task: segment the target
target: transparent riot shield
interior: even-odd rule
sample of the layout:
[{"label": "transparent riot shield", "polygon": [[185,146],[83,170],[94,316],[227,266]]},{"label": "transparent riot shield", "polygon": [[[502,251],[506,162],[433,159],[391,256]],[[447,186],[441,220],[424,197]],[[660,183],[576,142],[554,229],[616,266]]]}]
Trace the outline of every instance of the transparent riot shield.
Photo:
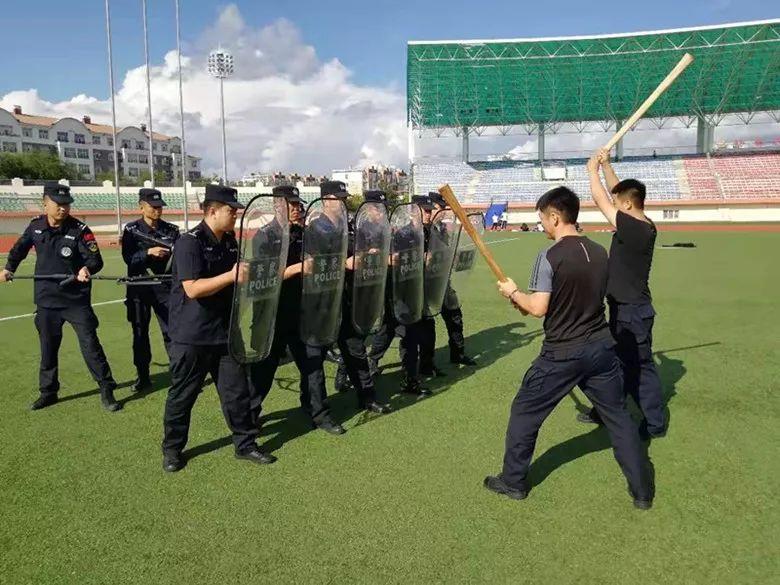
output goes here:
[{"label": "transparent riot shield", "polygon": [[303,260],[300,328],[301,338],[306,344],[319,347],[331,345],[337,340],[340,323],[348,240],[348,218],[346,206],[342,200],[331,198],[317,199],[309,205],[306,212],[303,241]]},{"label": "transparent riot shield", "polygon": [[429,228],[428,243],[425,255],[424,276],[424,307],[423,312],[425,316],[434,316],[440,313],[448,287],[449,278],[458,245],[461,226],[457,221],[453,211],[449,209],[444,209],[437,212],[433,217]]},{"label": "transparent riot shield", "polygon": [[352,273],[351,319],[353,327],[359,334],[367,336],[375,332],[381,327],[384,315],[385,293],[390,248],[391,232],[387,209],[383,203],[366,201],[358,209],[353,220],[354,228],[354,269]]},{"label": "transparent riot shield", "polygon": [[[473,269],[479,258],[478,250],[465,230],[461,230],[458,245],[450,277],[450,284],[445,295],[444,305],[447,309],[454,310],[460,307],[460,303],[456,291],[461,290],[466,286]],[[485,229],[485,218],[482,212],[468,214],[469,221],[479,235],[483,236]]]},{"label": "transparent riot shield", "polygon": [[287,206],[284,198],[261,195],[252,199],[244,210],[240,223],[239,238],[239,261],[246,264],[248,271],[247,280],[235,285],[229,335],[229,346],[231,354],[238,362],[243,364],[261,361],[269,354],[273,340],[279,297],[289,244],[289,231]]},{"label": "transparent riot shield", "polygon": [[423,263],[424,257],[424,236],[421,209],[416,203],[396,205],[391,215],[391,247],[390,252],[392,291],[392,302],[394,317],[400,324],[407,325],[417,322],[422,318],[424,299],[423,279],[424,273]]}]

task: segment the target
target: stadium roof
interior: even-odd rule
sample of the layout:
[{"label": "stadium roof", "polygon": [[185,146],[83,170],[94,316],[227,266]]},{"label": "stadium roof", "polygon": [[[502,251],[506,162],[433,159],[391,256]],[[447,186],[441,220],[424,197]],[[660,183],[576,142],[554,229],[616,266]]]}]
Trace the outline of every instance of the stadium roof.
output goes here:
[{"label": "stadium roof", "polygon": [[534,39],[409,42],[407,64],[407,98],[408,120],[414,129],[529,125],[575,122],[624,120],[630,116],[686,52],[693,54],[695,61],[645,115],[658,118],[703,116],[715,124],[726,114],[780,111],[780,24],[778,20],[686,29],[596,36]]}]

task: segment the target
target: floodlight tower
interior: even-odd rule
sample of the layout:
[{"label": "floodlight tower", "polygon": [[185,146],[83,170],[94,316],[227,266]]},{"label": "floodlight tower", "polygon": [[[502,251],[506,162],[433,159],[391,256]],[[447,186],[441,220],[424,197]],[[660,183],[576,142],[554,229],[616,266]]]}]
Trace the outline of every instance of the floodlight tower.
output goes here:
[{"label": "floodlight tower", "polygon": [[209,54],[208,63],[208,70],[211,75],[219,80],[222,135],[223,165],[223,174],[222,178],[223,184],[227,184],[227,166],[226,143],[225,117],[224,100],[224,80],[234,73],[234,63],[232,54],[222,48],[218,48]]}]

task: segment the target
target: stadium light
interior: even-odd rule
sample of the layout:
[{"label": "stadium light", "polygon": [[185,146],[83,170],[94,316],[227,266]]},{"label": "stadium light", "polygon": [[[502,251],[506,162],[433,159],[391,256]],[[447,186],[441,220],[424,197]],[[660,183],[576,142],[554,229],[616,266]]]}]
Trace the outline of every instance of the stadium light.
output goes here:
[{"label": "stadium light", "polygon": [[226,144],[225,114],[224,105],[224,80],[234,73],[234,63],[232,54],[222,48],[218,48],[209,54],[208,63],[208,73],[219,80],[222,135],[223,165],[223,184],[227,184],[227,167]]}]

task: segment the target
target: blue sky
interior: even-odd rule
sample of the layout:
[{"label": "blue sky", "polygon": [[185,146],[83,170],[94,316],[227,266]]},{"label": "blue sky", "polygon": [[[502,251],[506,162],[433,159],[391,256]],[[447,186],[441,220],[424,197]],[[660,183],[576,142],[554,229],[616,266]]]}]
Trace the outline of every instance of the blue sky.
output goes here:
[{"label": "blue sky", "polygon": [[[405,81],[405,41],[412,39],[501,38],[608,33],[714,24],[735,21],[768,19],[780,15],[777,4],[768,0],[660,0],[645,3],[605,0],[595,2],[569,1],[551,2],[511,0],[486,1],[436,0],[401,1],[373,0],[330,0],[326,1],[236,0],[235,4],[248,25],[259,28],[285,17],[300,30],[303,42],[314,47],[321,61],[337,58],[352,72],[354,83],[403,89]],[[107,97],[103,0],[28,0],[3,2],[2,16],[4,48],[13,52],[4,56],[0,81],[0,96],[12,90],[36,88],[44,99],[57,101],[82,93],[100,98]],[[118,81],[128,69],[142,64],[141,0],[112,0],[116,76]],[[164,53],[175,46],[173,0],[148,0],[152,62],[160,62]],[[182,0],[184,49],[208,26],[227,3],[207,0]]]}]

